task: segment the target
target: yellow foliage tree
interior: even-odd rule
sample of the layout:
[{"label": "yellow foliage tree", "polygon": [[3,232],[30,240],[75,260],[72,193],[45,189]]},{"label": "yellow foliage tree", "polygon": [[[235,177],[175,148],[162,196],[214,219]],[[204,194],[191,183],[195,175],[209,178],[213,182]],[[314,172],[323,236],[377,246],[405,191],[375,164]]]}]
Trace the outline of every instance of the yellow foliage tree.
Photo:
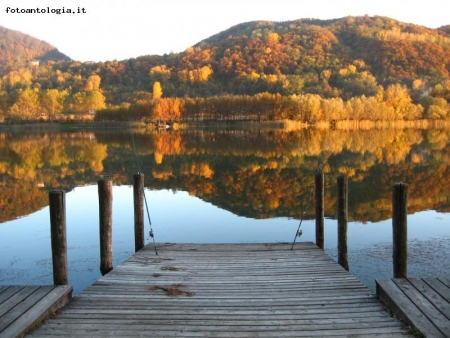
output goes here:
[{"label": "yellow foliage tree", "polygon": [[89,76],[85,86],[85,91],[89,92],[92,91],[99,91],[100,89],[101,77],[95,74]]},{"label": "yellow foliage tree", "polygon": [[384,94],[385,95],[384,99],[387,106],[394,108],[394,120],[409,119],[416,119],[421,117],[423,109],[421,106],[417,106],[413,104],[407,87],[399,84],[392,84],[394,85],[389,85]]},{"label": "yellow foliage tree", "polygon": [[55,89],[49,89],[42,94],[41,103],[43,110],[51,117],[57,114],[61,113],[64,107],[65,100],[69,93],[66,90],[62,91]]},{"label": "yellow foliage tree", "polygon": [[150,76],[156,77],[157,79],[166,80],[170,79],[171,73],[170,69],[165,65],[157,65],[159,66],[152,67],[149,72]]},{"label": "yellow foliage tree", "polygon": [[279,35],[275,32],[269,32],[266,37],[266,41],[270,44],[277,44],[279,41]]},{"label": "yellow foliage tree", "polygon": [[12,117],[26,119],[37,118],[38,116],[40,104],[39,91],[35,89],[28,88],[24,90],[19,90],[17,99],[15,103],[9,110],[9,115]]},{"label": "yellow foliage tree", "polygon": [[162,97],[163,91],[162,92],[162,87],[160,83],[161,82],[155,81],[153,85],[153,99],[156,100]]}]

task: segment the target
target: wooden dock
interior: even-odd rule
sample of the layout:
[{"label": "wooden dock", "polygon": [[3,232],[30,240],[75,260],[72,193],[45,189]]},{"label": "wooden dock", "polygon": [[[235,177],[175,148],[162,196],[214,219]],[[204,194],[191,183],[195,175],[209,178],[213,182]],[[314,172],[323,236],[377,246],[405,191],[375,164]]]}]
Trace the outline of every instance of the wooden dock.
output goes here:
[{"label": "wooden dock", "polygon": [[51,316],[62,307],[70,301],[72,290],[72,286],[0,286],[0,338],[8,338],[21,337],[27,332],[34,329],[46,319]]},{"label": "wooden dock", "polygon": [[75,297],[56,317],[45,322],[41,327],[26,336],[33,337],[196,337],[408,337],[408,328],[401,322],[391,317],[379,300],[362,283],[335,262],[313,243],[297,243],[292,252],[289,244],[188,245],[172,244],[159,245],[156,257],[152,245],[148,245]]},{"label": "wooden dock", "polygon": [[391,280],[376,280],[377,292],[377,296],[388,306],[391,311],[428,337],[442,338],[446,338],[450,337],[450,279],[440,278],[429,278],[425,279],[411,278],[395,278]]}]

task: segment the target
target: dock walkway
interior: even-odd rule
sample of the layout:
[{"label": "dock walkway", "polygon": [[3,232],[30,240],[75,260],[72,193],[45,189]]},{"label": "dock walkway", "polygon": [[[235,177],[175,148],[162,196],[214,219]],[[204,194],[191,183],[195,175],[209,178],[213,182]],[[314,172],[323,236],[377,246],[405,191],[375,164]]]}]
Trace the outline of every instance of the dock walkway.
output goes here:
[{"label": "dock walkway", "polygon": [[20,337],[27,332],[35,328],[62,307],[69,302],[72,292],[72,286],[0,286],[0,338],[11,338]]},{"label": "dock walkway", "polygon": [[393,312],[407,322],[408,324],[417,329],[428,337],[443,338],[450,338],[450,279],[442,278],[428,278],[424,279],[416,278],[395,278],[391,280],[376,280],[377,291],[377,295],[390,309]]},{"label": "dock walkway", "polygon": [[158,246],[158,257],[154,252],[152,245],[148,245],[78,295],[55,317],[27,336],[34,337],[268,337],[408,337],[408,330],[403,323],[391,317],[379,300],[358,280],[329,257],[313,243],[298,243],[291,252],[289,244],[271,244],[195,245],[167,244]]}]

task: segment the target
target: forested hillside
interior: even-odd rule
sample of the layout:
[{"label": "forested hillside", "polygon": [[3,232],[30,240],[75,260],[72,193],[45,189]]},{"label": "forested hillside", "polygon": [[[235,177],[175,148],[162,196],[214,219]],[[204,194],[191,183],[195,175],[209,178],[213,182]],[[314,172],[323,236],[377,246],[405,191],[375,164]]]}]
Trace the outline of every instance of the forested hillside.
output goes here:
[{"label": "forested hillside", "polygon": [[[128,107],[132,104],[148,105],[154,115],[155,105],[155,99],[164,98],[207,97],[229,95],[254,95],[259,93],[278,94],[284,97],[311,95],[327,100],[340,99],[344,104],[353,98],[366,99],[372,97],[380,102],[387,100],[386,95],[389,86],[396,85],[395,91],[400,91],[404,99],[418,106],[409,115],[415,118],[445,118],[449,115],[450,85],[450,26],[433,29],[397,21],[389,18],[364,16],[329,20],[304,19],[286,22],[252,22],[240,24],[200,42],[182,53],[146,56],[128,60],[93,63],[83,63],[76,61],[64,61],[57,57],[45,57],[53,61],[41,62],[38,67],[22,63],[13,68],[4,67],[0,68],[0,116],[20,118],[69,112],[77,114],[96,111],[106,107]],[[18,49],[2,48],[1,65],[5,63],[5,55],[19,53]],[[154,84],[158,86],[155,98]],[[171,102],[171,110],[175,104],[184,104]]]},{"label": "forested hillside", "polygon": [[45,42],[25,34],[12,30],[0,26],[0,73],[2,77],[12,71],[31,65],[32,60],[33,61],[45,62],[51,60],[55,61],[64,60],[69,61],[70,58],[59,52],[56,48]]}]

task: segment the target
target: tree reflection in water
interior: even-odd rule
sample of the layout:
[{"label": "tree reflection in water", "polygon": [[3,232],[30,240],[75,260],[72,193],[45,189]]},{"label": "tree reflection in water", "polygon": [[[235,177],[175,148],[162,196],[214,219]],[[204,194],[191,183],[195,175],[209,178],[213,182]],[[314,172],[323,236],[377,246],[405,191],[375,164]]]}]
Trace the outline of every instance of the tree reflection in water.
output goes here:
[{"label": "tree reflection in water", "polygon": [[[326,249],[333,257],[336,244],[336,178],[343,173],[349,177],[349,249],[350,269],[362,279],[369,272],[368,284],[381,271],[391,277],[391,267],[387,258],[381,260],[379,253],[389,253],[392,184],[400,181],[409,183],[409,204],[411,245],[431,259],[425,264],[411,260],[411,271],[427,272],[415,266],[434,266],[429,262],[443,262],[436,255],[438,250],[424,251],[429,243],[449,239],[450,231],[446,226],[450,204],[449,158],[450,150],[450,129],[420,130],[416,129],[330,130],[307,129],[298,131],[266,130],[217,130],[173,131],[158,133],[135,131],[137,151],[143,172],[157,241],[212,242],[291,241],[301,215],[305,210],[304,235],[300,240],[313,240],[313,207],[310,194],[316,168],[321,167],[325,173]],[[78,291],[97,278],[98,222],[96,181],[106,173],[110,175],[116,187],[114,219],[115,225],[114,259],[116,264],[132,253],[132,211],[127,210],[131,197],[132,174],[137,170],[130,133],[119,131],[80,131],[60,133],[0,133],[0,233],[2,240],[8,238],[1,253],[6,259],[0,270],[0,283],[7,284],[20,280],[42,282],[51,273],[43,272],[50,267],[44,242],[48,240],[48,197],[47,190],[58,187],[70,192],[67,205],[73,215],[72,238],[81,238],[68,247],[77,263],[72,274],[85,281],[78,286]],[[13,250],[23,243],[36,254],[24,259]],[[69,201],[72,197],[79,206],[71,207]],[[24,262],[24,267],[13,270]]]}]

